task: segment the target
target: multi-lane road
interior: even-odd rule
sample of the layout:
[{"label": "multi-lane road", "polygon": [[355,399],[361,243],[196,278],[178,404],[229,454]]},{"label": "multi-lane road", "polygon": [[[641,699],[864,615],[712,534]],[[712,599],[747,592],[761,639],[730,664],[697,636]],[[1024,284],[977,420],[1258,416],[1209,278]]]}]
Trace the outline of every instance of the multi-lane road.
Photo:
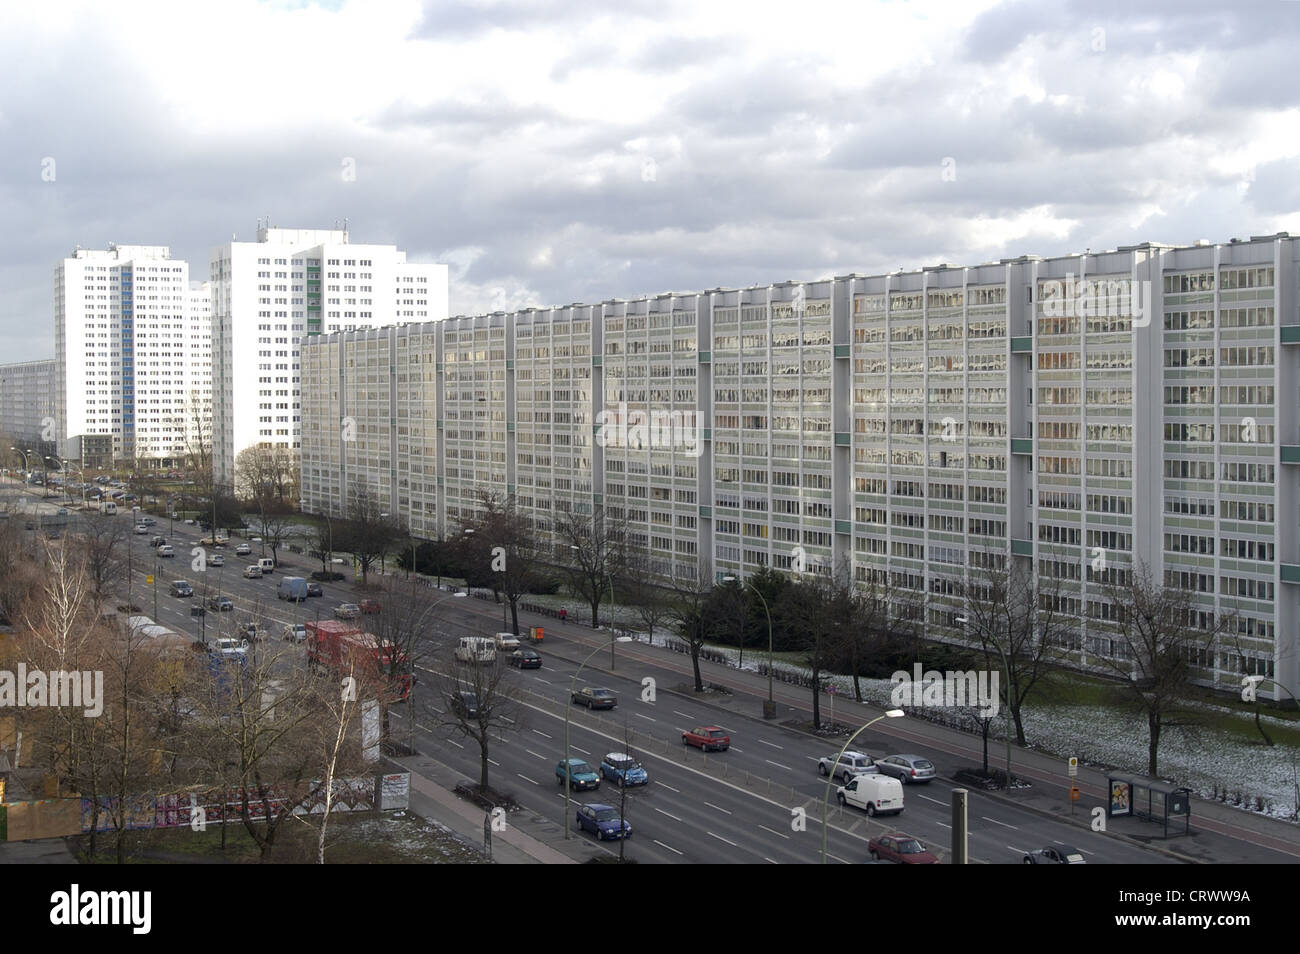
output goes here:
[{"label": "multi-lane road", "polygon": [[[507,677],[518,691],[517,719],[491,745],[489,756],[492,787],[511,793],[525,811],[562,823],[565,789],[555,781],[556,762],[564,756],[565,710],[570,716],[570,754],[597,766],[605,753],[631,749],[650,773],[650,784],[629,789],[626,814],[635,831],[626,847],[630,856],[651,863],[809,863],[821,860],[823,800],[827,782],[817,771],[817,758],[834,754],[840,745],[672,690],[686,682],[681,662],[635,644],[619,644],[617,668],[610,673],[607,637],[595,634],[567,639],[547,630],[542,670],[510,671]],[[306,575],[319,566],[303,555],[281,553],[285,567],[261,580],[244,579],[242,569],[261,553],[236,558],[233,544],[225,549],[226,566],[195,572],[191,561],[201,533],[196,526],[159,519],[149,535],[135,535],[129,511],[117,517],[127,531],[134,574],[132,597],[145,615],[154,616],[152,587],[144,584],[145,575],[157,573],[157,622],[198,637],[204,621],[190,616],[190,605],[204,595],[230,596],[234,612],[207,611],[207,635],[232,631],[234,619],[259,618],[276,640],[284,623],[332,617],[333,606],[358,598],[349,581],[324,585],[325,597],[298,604],[277,601],[274,590],[283,574]],[[876,756],[911,750],[933,759],[942,776],[929,784],[904,786],[905,810],[901,815],[871,819],[854,809],[839,809],[831,786],[826,860],[848,864],[866,861],[868,837],[888,831],[906,831],[946,858],[951,840],[951,790],[957,786],[943,777],[947,768],[972,761],[913,742],[900,742],[896,727],[882,724],[864,732],[852,746]],[[1174,863],[1168,855],[971,791],[968,809],[970,861],[978,863],[1020,863],[1025,853],[1057,840],[1078,847],[1090,863]],[[458,733],[446,710],[439,672],[450,660],[449,638],[432,633],[417,665],[417,691],[395,718],[403,736],[412,720],[416,749],[477,780],[479,772],[478,744]],[[472,599],[444,599],[438,609],[438,633],[492,633],[499,627],[498,606]],[[575,685],[601,685],[618,692],[617,708],[595,713],[569,703],[570,685],[583,659],[587,659]],[[730,751],[705,754],[681,744],[681,732],[700,724],[719,724],[732,735]],[[606,780],[596,792],[573,793],[570,812],[583,802],[619,803],[619,788]],[[159,560],[148,543],[153,532],[169,538],[177,557]],[[183,578],[195,586],[195,599],[171,597],[169,583]],[[22,491],[10,484],[5,492],[11,499]],[[1260,860],[1294,860],[1281,854]],[[654,679],[653,699],[644,688]]]}]

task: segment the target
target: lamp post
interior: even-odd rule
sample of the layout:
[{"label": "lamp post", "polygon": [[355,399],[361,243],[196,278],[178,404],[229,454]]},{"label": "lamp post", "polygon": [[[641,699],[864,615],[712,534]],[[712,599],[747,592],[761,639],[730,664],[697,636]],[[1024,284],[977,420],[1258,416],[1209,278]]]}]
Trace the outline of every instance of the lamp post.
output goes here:
[{"label": "lamp post", "polygon": [[10,451],[18,453],[22,457],[24,474],[23,481],[25,485],[27,481],[28,464],[27,466],[27,455],[32,452],[17,448],[16,446],[11,446]]},{"label": "lamp post", "polygon": [[[899,718],[904,716],[904,712],[899,709],[891,709],[862,726],[851,735],[837,755],[833,765],[838,765],[840,758],[857,737],[868,728],[884,718]],[[828,777],[823,803],[822,820],[822,832],[821,863],[826,864],[827,848],[827,818],[830,789],[835,780],[835,776],[832,772]]]},{"label": "lamp post", "polygon": [[[1009,704],[1004,706],[1006,723],[1005,733],[1006,743],[1006,788],[1009,793],[1011,789],[1011,734],[1012,730],[1011,721],[1011,708]],[[992,640],[993,644],[998,651],[1003,664],[1005,692],[1009,703],[1010,688],[1009,667],[1008,660],[999,642]],[[965,615],[956,617],[955,621],[964,628],[969,621]]]},{"label": "lamp post", "polygon": [[774,661],[773,642],[773,630],[769,607],[761,592],[750,581],[730,575],[723,576],[723,582],[739,582],[744,586],[748,586],[759,598],[764,608],[768,627],[768,696],[764,706],[763,716],[768,719],[775,717],[775,708],[773,690],[773,665]]},{"label": "lamp post", "polygon": [[[564,743],[565,791],[565,807],[564,811],[566,840],[571,837],[571,827],[569,817],[571,801],[570,740],[570,716],[573,705],[573,694],[576,687],[577,677],[585,666],[603,647],[598,645],[586,656],[575,672],[571,680],[569,697],[566,704]],[[625,637],[624,641],[630,642],[631,638]]]}]

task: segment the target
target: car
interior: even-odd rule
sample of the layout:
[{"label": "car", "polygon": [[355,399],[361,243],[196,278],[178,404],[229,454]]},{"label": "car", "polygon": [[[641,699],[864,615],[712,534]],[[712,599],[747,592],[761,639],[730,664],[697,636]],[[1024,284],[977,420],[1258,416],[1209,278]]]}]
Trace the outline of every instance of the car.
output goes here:
[{"label": "car", "polygon": [[359,604],[360,613],[371,615],[380,613],[382,609],[381,604],[377,601],[373,599],[362,599]]},{"label": "car", "polygon": [[246,556],[251,554],[251,548],[247,543],[242,543],[237,546],[235,551],[237,556]]},{"label": "car", "polygon": [[259,536],[249,538],[249,544],[261,544],[265,541]]},{"label": "car", "polygon": [[506,651],[512,651],[520,648],[520,642],[517,636],[512,632],[499,632],[494,635],[495,642],[497,650]]},{"label": "car", "polygon": [[266,634],[265,628],[256,622],[251,620],[246,620],[238,624],[236,632],[241,642],[246,643],[262,641]]},{"label": "car", "polygon": [[215,567],[223,567],[225,562],[223,554],[215,553],[207,557],[207,565]]},{"label": "car", "polygon": [[219,596],[210,596],[208,599],[208,607],[218,612],[231,611],[234,609],[233,602],[229,597]]},{"label": "car", "polygon": [[361,615],[361,609],[357,604],[349,603],[345,603],[336,606],[333,612],[335,617],[342,620],[355,620]]},{"label": "car", "polygon": [[910,754],[893,755],[877,760],[875,764],[880,772],[897,778],[905,784],[916,782],[929,782],[937,776],[934,764],[922,756]]},{"label": "car", "polygon": [[156,525],[156,521],[153,517],[145,516],[140,519],[140,524],[141,524],[147,527]]},{"label": "car", "polygon": [[260,579],[263,575],[261,567],[255,564],[247,565],[243,573],[243,577],[250,579]]},{"label": "car", "polygon": [[230,637],[220,637],[215,640],[213,647],[213,651],[225,657],[242,657],[246,655],[247,649],[245,643],[237,639]]},{"label": "car", "polygon": [[204,617],[206,613],[204,606],[200,603],[195,603],[190,606],[190,617]]},{"label": "car", "polygon": [[57,511],[56,515],[61,516],[69,516],[69,510],[63,507],[59,507]]},{"label": "car", "polygon": [[598,789],[600,784],[600,777],[584,759],[572,759],[561,760],[557,763],[555,771],[558,783],[563,787],[567,776],[570,789],[582,790],[589,789]]},{"label": "car", "polygon": [[166,543],[166,538],[160,535],[154,535],[150,541],[150,546],[155,548]]},{"label": "car", "polygon": [[641,764],[628,754],[619,752],[613,752],[605,755],[600,765],[601,776],[621,786],[643,785],[648,784],[648,774]]},{"label": "car", "polygon": [[596,803],[580,805],[576,814],[576,823],[579,831],[589,831],[597,835],[599,840],[625,838],[631,835],[632,828],[629,822],[622,818],[613,806]]},{"label": "car", "polygon": [[307,583],[307,597],[323,597],[323,590],[320,583],[312,581]]},{"label": "car", "polygon": [[571,694],[571,703],[583,705],[590,709],[611,709],[617,705],[617,695],[611,690],[603,688],[585,687]]},{"label": "car", "polygon": [[304,642],[307,636],[305,624],[299,623],[284,624],[282,632],[282,638],[287,641],[298,643]]},{"label": "car", "polygon": [[163,544],[157,548],[157,556],[160,558],[175,558],[175,550],[171,545]]},{"label": "car", "polygon": [[536,650],[529,648],[520,648],[511,654],[508,658],[509,665],[522,669],[540,669],[542,665],[542,657]]},{"label": "car", "polygon": [[724,751],[730,747],[730,736],[720,727],[716,726],[698,726],[682,734],[683,744],[695,746],[706,752],[711,750]]},{"label": "car", "polygon": [[193,526],[197,522],[192,518],[185,518],[184,524]]},{"label": "car", "polygon": [[142,524],[138,524],[135,528],[134,532],[138,535],[143,535],[149,533],[149,527]]},{"label": "car", "polygon": [[904,802],[901,782],[894,778],[878,774],[861,774],[852,776],[848,782],[837,789],[837,800],[841,806],[851,805],[863,810],[870,816],[881,814],[896,814],[904,811]]},{"label": "car", "polygon": [[477,719],[490,713],[491,706],[484,707],[475,693],[468,691],[458,691],[448,696],[448,703],[451,710],[462,718],[471,719]]},{"label": "car", "polygon": [[171,594],[176,597],[181,597],[188,598],[194,595],[191,584],[183,580],[180,580],[171,582]]},{"label": "car", "polygon": [[838,756],[838,762],[835,756],[830,756],[819,759],[818,766],[819,773],[823,776],[829,775],[834,778],[847,782],[852,776],[860,774],[871,774],[879,771],[871,757],[863,753],[854,751],[847,751]]},{"label": "car", "polygon": [[1052,843],[1039,850],[1025,854],[1023,860],[1023,864],[1086,864],[1082,853],[1077,848],[1061,843]]},{"label": "car", "polygon": [[903,833],[891,833],[872,838],[868,842],[869,853],[872,859],[881,859],[901,864],[938,864],[938,858],[926,849],[920,841]]}]

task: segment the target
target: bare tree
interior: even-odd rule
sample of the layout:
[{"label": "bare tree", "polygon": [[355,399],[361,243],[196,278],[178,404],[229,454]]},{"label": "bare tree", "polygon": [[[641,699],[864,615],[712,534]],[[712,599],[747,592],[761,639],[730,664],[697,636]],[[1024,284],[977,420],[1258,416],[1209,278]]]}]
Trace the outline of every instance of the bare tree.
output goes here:
[{"label": "bare tree", "polygon": [[84,528],[81,534],[83,562],[97,601],[102,602],[122,579],[125,572],[124,550],[130,544],[124,525],[120,520],[100,514],[89,514],[84,522]]},{"label": "bare tree", "polygon": [[558,513],[555,522],[555,536],[559,550],[557,554],[567,575],[571,591],[591,608],[593,628],[599,628],[599,608],[606,595],[611,591],[614,579],[622,576],[627,567],[627,549],[626,519],[615,515],[606,509],[598,507],[594,514],[585,514],[571,510]]},{"label": "bare tree", "polygon": [[473,741],[479,747],[480,761],[479,793],[486,796],[489,792],[489,755],[492,738],[518,726],[521,708],[518,704],[518,695],[512,684],[506,679],[506,666],[498,654],[492,663],[470,663],[453,660],[439,681],[446,710],[440,722],[455,732]]},{"label": "bare tree", "polygon": [[704,692],[704,687],[700,666],[700,656],[712,625],[711,600],[713,585],[705,576],[701,575],[693,579],[675,578],[670,587],[669,617],[676,625],[677,631],[687,643],[693,666],[694,688],[696,692]]},{"label": "bare tree", "polygon": [[1192,654],[1213,645],[1218,635],[1229,630],[1236,618],[1230,615],[1218,615],[1196,603],[1191,593],[1159,585],[1146,565],[1139,562],[1132,570],[1128,582],[1112,584],[1107,589],[1108,602],[1114,617],[1108,625],[1113,637],[1093,637],[1110,643],[1096,650],[1095,657],[1120,680],[1119,697],[1146,719],[1148,730],[1148,775],[1157,776],[1159,744],[1165,729],[1196,725],[1196,714],[1191,704]]},{"label": "bare tree", "polygon": [[774,608],[774,616],[800,647],[812,678],[812,713],[814,730],[821,729],[820,712],[821,674],[832,662],[834,648],[841,639],[840,632],[849,624],[852,610],[852,589],[830,576],[809,574],[788,588]]},{"label": "bare tree", "polygon": [[1015,561],[1008,570],[989,560],[984,567],[972,570],[962,589],[965,597],[965,629],[984,653],[986,667],[1003,669],[1004,676],[1000,689],[1003,704],[1009,708],[1019,745],[1026,745],[1022,711],[1027,698],[1064,661],[1066,653],[1064,633],[1078,623],[1061,612],[1061,579],[1034,574],[1031,563]]},{"label": "bare tree", "polygon": [[386,557],[406,535],[392,517],[382,512],[379,500],[365,485],[353,485],[348,502],[348,519],[334,522],[335,548],[353,553],[362,572],[363,583],[367,582],[374,565]]},{"label": "bare tree", "polygon": [[463,543],[467,572],[477,570],[467,582],[471,586],[478,579],[490,580],[495,595],[498,589],[509,605],[513,634],[519,635],[518,606],[520,598],[535,589],[541,578],[537,545],[528,517],[518,510],[514,495],[504,496],[494,491],[482,489],[477,492],[477,509],[473,515],[462,522],[460,538]]}]

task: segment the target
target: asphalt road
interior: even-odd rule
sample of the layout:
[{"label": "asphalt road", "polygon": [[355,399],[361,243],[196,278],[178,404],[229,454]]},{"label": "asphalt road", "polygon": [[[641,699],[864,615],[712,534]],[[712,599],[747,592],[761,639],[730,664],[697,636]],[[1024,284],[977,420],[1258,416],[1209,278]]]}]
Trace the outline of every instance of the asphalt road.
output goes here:
[{"label": "asphalt road", "polygon": [[[839,745],[667,690],[689,681],[631,645],[619,645],[617,670],[608,672],[608,643],[598,649],[547,632],[543,669],[507,673],[521,700],[516,723],[490,746],[490,783],[509,793],[528,811],[562,823],[565,793],[554,772],[564,753],[565,711],[570,713],[570,752],[597,767],[604,753],[631,750],[647,769],[651,782],[627,791],[627,817],[635,830],[626,847],[629,856],[650,863],[809,863],[821,860],[824,779],[817,771],[817,758],[834,754]],[[284,623],[332,618],[334,605],[359,599],[350,581],[324,584],[325,596],[299,604],[277,601],[274,590],[284,574],[307,576],[320,565],[303,555],[283,553],[281,570],[257,581],[243,578],[242,569],[261,554],[255,544],[251,557],[235,557],[233,544],[225,549],[226,566],[196,571],[191,563],[201,532],[196,526],[159,519],[149,534],[135,535],[129,511],[116,517],[127,531],[132,557],[132,598],[143,613],[176,630],[196,637],[232,632],[235,622],[256,617],[276,640]],[[499,629],[498,606],[474,599],[453,599],[434,591],[442,606],[417,662],[415,699],[393,713],[396,733],[412,733],[417,748],[477,780],[480,756],[476,742],[458,733],[446,712],[439,672],[458,632],[488,634]],[[1058,840],[1078,847],[1090,863],[1174,864],[1168,856],[1109,836],[1059,822],[971,790],[968,811],[970,861],[977,863],[1021,863],[1024,853]],[[942,778],[927,784],[904,786],[904,813],[870,819],[856,808],[839,809],[832,784],[828,810],[827,861],[846,863],[866,862],[868,837],[893,830],[913,835],[946,859],[951,837],[950,792],[956,785]],[[852,746],[876,757],[911,750],[932,759],[942,774],[954,755],[905,742],[872,728]],[[707,755],[681,744],[681,732],[700,724],[719,724],[731,734],[732,749]],[[614,710],[596,713],[569,703],[570,684],[613,688],[620,700]],[[231,597],[235,611],[191,618],[190,603],[217,594]],[[619,803],[620,789],[606,780],[597,791],[573,793],[571,813],[583,802]],[[166,536],[176,549],[176,558],[159,560],[147,541],[154,532]],[[195,587],[195,599],[171,597],[170,580],[185,579]],[[658,689],[654,701],[642,701],[644,679],[653,678]],[[150,572],[157,577],[157,614],[152,586],[143,582]],[[22,492],[10,483],[4,496]],[[572,680],[585,657],[581,677]],[[1291,860],[1280,854],[1265,861]],[[976,752],[960,764],[978,760]]]}]

